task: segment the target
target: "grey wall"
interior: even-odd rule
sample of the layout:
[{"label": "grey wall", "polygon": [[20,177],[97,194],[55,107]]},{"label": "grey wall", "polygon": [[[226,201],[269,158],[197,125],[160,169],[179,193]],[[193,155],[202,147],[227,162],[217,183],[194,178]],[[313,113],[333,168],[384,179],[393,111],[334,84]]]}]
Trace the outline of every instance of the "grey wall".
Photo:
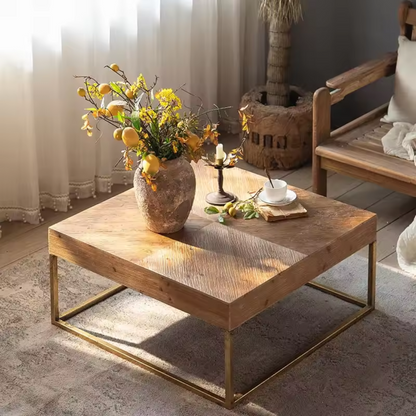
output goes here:
[{"label": "grey wall", "polygon": [[[397,50],[397,40],[399,33],[398,10],[401,0],[304,0],[304,21],[295,26],[293,30],[293,40],[291,78],[291,82],[311,91],[325,85],[325,81],[368,60],[376,58],[387,52]],[[354,118],[388,101],[392,94],[394,81],[392,77],[375,83],[359,92],[353,94],[333,108],[333,124],[336,126],[344,124]]]}]

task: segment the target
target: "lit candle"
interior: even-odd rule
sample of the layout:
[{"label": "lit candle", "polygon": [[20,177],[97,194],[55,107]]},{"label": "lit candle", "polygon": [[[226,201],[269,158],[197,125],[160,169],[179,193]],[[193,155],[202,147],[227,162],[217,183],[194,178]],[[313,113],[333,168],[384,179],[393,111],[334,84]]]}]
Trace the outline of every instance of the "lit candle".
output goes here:
[{"label": "lit candle", "polygon": [[216,147],[216,157],[215,155],[216,160],[221,160],[222,162],[225,158],[225,154],[223,148],[223,144],[218,144]]}]

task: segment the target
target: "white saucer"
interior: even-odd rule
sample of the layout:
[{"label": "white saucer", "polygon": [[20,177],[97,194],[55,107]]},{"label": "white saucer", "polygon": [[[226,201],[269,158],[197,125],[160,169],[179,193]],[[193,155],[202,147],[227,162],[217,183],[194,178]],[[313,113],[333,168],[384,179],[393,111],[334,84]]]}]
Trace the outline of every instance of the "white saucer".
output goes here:
[{"label": "white saucer", "polygon": [[288,190],[286,196],[283,200],[279,201],[270,201],[267,199],[266,192],[262,191],[259,195],[260,200],[268,205],[273,206],[285,206],[290,204],[294,201],[296,200],[297,196],[295,192],[291,190]]}]

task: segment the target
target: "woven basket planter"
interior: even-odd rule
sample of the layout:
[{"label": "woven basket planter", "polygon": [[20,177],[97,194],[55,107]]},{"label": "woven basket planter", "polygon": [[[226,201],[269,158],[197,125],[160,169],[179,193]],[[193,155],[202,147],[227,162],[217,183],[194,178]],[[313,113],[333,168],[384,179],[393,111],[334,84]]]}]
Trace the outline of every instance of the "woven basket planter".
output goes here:
[{"label": "woven basket planter", "polygon": [[248,105],[253,115],[252,122],[250,126],[250,135],[244,146],[244,159],[249,163],[261,169],[280,169],[287,170],[296,168],[301,166],[311,159],[312,151],[312,105],[313,95],[297,87],[291,86],[292,95],[299,97],[294,106],[288,107],[263,105],[262,101],[266,90],[264,86],[255,88],[242,97],[241,107]]}]

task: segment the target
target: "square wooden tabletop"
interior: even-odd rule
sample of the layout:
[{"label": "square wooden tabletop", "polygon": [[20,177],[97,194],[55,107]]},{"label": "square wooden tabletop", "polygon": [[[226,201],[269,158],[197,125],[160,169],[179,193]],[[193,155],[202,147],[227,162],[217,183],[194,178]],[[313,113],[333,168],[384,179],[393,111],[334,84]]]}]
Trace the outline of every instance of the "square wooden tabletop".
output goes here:
[{"label": "square wooden tabletop", "polygon": [[[65,220],[49,228],[49,252],[53,254],[198,317],[212,324],[228,330],[233,329],[376,239],[376,214],[366,211],[295,188],[301,203],[308,211],[308,217],[271,223],[262,220],[229,219],[226,226],[219,224],[216,217],[204,214],[205,195],[216,189],[216,170],[201,163],[194,165],[197,181],[197,190],[193,210],[184,230],[172,235],[159,235],[147,230],[141,218],[132,189]],[[247,198],[249,192],[258,190],[265,182],[264,177],[236,168],[224,170],[224,188],[234,193],[241,199]]]}]

